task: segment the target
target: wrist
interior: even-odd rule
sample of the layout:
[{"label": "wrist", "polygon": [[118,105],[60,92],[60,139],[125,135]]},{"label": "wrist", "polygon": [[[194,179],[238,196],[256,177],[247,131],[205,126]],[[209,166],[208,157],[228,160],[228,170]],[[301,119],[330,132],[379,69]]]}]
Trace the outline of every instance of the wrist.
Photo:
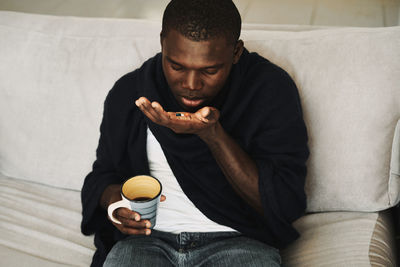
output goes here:
[{"label": "wrist", "polygon": [[198,135],[205,143],[209,144],[213,143],[218,142],[219,139],[223,138],[224,130],[218,120],[216,123],[209,127],[201,133]]}]

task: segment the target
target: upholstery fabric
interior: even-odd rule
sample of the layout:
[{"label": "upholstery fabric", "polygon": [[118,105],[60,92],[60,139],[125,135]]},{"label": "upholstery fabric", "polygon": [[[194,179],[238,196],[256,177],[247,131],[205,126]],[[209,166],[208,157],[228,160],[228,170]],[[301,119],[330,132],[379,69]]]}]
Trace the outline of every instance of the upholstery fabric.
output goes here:
[{"label": "upholstery fabric", "polygon": [[[310,155],[306,188],[308,199],[308,212],[326,211],[378,211],[394,205],[399,202],[399,176],[393,175],[395,165],[399,163],[399,157],[394,155],[392,165],[392,175],[390,175],[390,163],[393,143],[398,144],[398,135],[394,141],[395,128],[400,116],[400,48],[400,26],[391,28],[367,29],[358,28],[321,30],[295,33],[259,31],[251,31],[243,33],[243,38],[247,40],[246,45],[250,51],[261,51],[263,55],[288,71],[298,84],[310,140]],[[393,151],[400,149],[395,145]]]},{"label": "upholstery fabric", "polygon": [[389,201],[393,203],[394,202],[399,199],[399,191],[400,169],[400,120],[399,120],[396,125],[392,148],[392,153],[390,165],[390,169],[389,190]]},{"label": "upholstery fabric", "polygon": [[[94,251],[93,237],[86,237],[80,234],[79,230],[80,218],[80,192],[76,191],[49,187],[0,175],[0,200],[2,204],[0,208],[0,249],[1,263],[6,266],[24,266],[28,264],[32,267],[55,266],[89,266]],[[394,266],[395,260],[391,219],[387,213],[377,212],[366,213],[358,212],[329,212],[305,215],[293,224],[302,236],[281,253],[283,262],[287,267],[330,266],[382,266],[389,267]]]},{"label": "upholstery fabric", "polygon": [[0,245],[0,252],[1,262],[2,266],[16,266],[18,264],[17,266],[41,267],[65,267],[71,265],[58,263],[41,258],[28,254],[16,249],[12,249],[8,247]]},{"label": "upholstery fabric", "polygon": [[300,267],[317,266],[321,267],[328,266],[375,266],[396,267],[396,261],[394,247],[394,238],[391,232],[393,226],[390,216],[387,212],[372,212],[368,213],[356,212],[326,212],[306,215],[295,222],[295,226],[302,235],[299,239],[282,252],[283,266]]},{"label": "upholstery fabric", "polygon": [[[2,126],[0,130],[0,171],[10,176],[58,187],[79,190],[95,158],[95,152],[99,136],[99,127],[103,109],[103,103],[107,93],[119,77],[141,65],[143,61],[159,50],[159,42],[154,24],[134,21],[61,17],[44,16],[0,11],[0,121]],[[150,39],[149,32],[153,33]]]},{"label": "upholstery fabric", "polygon": [[2,266],[23,266],[23,262],[30,262],[32,266],[45,266],[51,262],[50,266],[57,266],[61,264],[71,266],[89,266],[94,252],[93,237],[86,237],[81,234],[80,229],[81,214],[80,195],[78,191],[53,188],[46,185],[41,185],[10,178],[0,174],[0,199],[1,203],[0,210],[0,252]]}]

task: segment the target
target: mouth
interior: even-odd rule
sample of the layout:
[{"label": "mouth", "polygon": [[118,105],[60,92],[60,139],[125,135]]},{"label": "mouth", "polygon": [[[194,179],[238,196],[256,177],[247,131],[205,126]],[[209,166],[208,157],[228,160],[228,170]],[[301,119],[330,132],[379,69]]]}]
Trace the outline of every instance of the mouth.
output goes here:
[{"label": "mouth", "polygon": [[186,106],[190,108],[198,107],[198,106],[202,105],[205,101],[205,99],[203,98],[190,98],[182,96],[181,97],[181,102]]}]

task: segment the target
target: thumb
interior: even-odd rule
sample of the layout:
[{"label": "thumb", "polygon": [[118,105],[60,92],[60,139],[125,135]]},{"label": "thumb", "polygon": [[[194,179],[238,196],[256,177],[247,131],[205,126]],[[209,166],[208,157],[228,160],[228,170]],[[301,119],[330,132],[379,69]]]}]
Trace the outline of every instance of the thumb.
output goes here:
[{"label": "thumb", "polygon": [[220,113],[219,110],[213,107],[205,107],[209,110],[207,110],[207,115],[204,117],[211,122],[215,122],[219,120]]},{"label": "thumb", "polygon": [[205,107],[201,109],[198,112],[201,118],[200,119],[205,122],[210,122],[212,123],[218,120],[219,118],[220,113],[219,112],[216,108],[212,107]]},{"label": "thumb", "polygon": [[206,118],[210,115],[211,111],[209,107],[205,107],[199,110],[200,114],[203,118]]}]

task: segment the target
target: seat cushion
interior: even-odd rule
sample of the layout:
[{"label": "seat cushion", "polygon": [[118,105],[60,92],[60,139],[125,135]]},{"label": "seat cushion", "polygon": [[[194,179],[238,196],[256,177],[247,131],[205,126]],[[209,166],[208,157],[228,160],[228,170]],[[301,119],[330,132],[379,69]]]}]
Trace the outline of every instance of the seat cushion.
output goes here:
[{"label": "seat cushion", "polygon": [[94,252],[93,237],[83,236],[80,232],[81,210],[79,191],[57,189],[47,186],[10,178],[0,175],[0,229],[0,248],[1,262],[9,266],[26,266],[22,263],[30,262],[29,266],[58,266],[64,264],[70,266],[89,266]]},{"label": "seat cushion", "polygon": [[295,226],[301,234],[300,238],[282,252],[283,262],[285,266],[300,267],[319,266],[379,266],[392,267],[396,266],[395,249],[392,218],[390,212],[373,212],[369,213],[353,212],[331,212],[311,214],[303,217],[295,222]]},{"label": "seat cushion", "polygon": [[[65,190],[6,177],[0,174],[0,200],[2,204],[0,208],[0,257],[7,266],[21,266],[28,263],[30,267],[41,266],[89,266],[94,252],[93,237],[86,237],[80,234],[81,204],[80,206],[80,191]],[[363,213],[357,212],[331,212],[311,214],[303,217],[293,224],[302,235],[296,242],[282,252],[282,256],[285,266],[376,266],[395,266],[393,237],[391,217],[388,213],[382,212]]]}]

